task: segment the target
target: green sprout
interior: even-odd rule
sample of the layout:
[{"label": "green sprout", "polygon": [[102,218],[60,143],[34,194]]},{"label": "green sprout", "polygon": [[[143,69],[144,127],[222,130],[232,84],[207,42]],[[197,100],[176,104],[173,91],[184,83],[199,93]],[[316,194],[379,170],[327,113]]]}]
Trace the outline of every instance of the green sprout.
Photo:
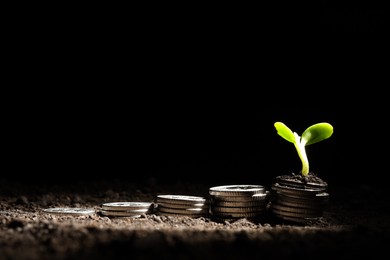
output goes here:
[{"label": "green sprout", "polygon": [[297,134],[296,132],[292,132],[283,122],[277,122],[273,124],[276,129],[278,134],[286,140],[294,144],[302,163],[302,167],[301,174],[306,177],[309,173],[309,163],[306,152],[305,147],[306,146],[319,142],[330,137],[333,133],[333,127],[331,124],[323,122],[324,123],[318,123],[313,125],[309,127],[303,132],[302,137]]}]

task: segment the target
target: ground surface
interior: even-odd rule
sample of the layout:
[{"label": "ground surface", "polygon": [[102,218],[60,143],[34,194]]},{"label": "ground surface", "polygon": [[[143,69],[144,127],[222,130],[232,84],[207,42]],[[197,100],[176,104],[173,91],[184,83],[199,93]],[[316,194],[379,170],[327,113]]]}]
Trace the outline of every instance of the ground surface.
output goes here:
[{"label": "ground surface", "polygon": [[0,185],[0,259],[232,259],[264,259],[293,257],[297,259],[328,259],[336,257],[342,259],[364,259],[387,254],[390,237],[389,198],[385,189],[362,185],[355,185],[348,187],[329,187],[330,202],[323,217],[316,222],[301,224],[284,222],[266,214],[263,219],[253,220],[244,218],[233,221],[215,221],[209,218],[169,217],[152,214],[143,215],[139,218],[110,218],[95,214],[88,216],[60,216],[43,213],[43,208],[56,207],[77,207],[94,208],[98,211],[102,202],[125,201],[153,201],[157,194],[172,194],[208,196],[209,185],[178,183],[169,185],[152,182],[145,184],[134,184],[122,181],[71,184],[58,186],[58,185],[21,184],[16,182],[2,181]]}]

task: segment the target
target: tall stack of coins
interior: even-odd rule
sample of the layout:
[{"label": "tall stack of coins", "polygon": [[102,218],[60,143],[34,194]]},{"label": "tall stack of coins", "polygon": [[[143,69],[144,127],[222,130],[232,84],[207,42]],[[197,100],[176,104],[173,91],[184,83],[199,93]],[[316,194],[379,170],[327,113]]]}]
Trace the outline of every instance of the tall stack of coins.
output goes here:
[{"label": "tall stack of coins", "polygon": [[157,195],[155,201],[156,205],[157,203],[156,211],[158,215],[171,216],[186,216],[195,218],[200,217],[204,217],[208,216],[209,212],[209,202],[207,198],[199,196],[181,195]]},{"label": "tall stack of coins", "polygon": [[153,213],[154,204],[151,202],[112,202],[108,203],[103,203],[101,206],[101,212],[100,210],[101,215],[105,216],[114,217],[132,217],[134,218],[141,217],[142,214],[148,214]]},{"label": "tall stack of coins", "polygon": [[316,219],[322,216],[330,195],[327,192],[327,182],[305,182],[292,178],[285,178],[282,176],[278,176],[272,186],[272,197],[270,205],[270,210],[272,214],[279,218],[290,221],[299,222]]},{"label": "tall stack of coins", "polygon": [[262,216],[267,211],[268,197],[268,193],[263,185],[226,185],[224,186],[217,186],[209,188],[210,200],[211,200],[210,207],[210,212],[212,217],[218,219],[226,219],[249,218],[256,218]]}]

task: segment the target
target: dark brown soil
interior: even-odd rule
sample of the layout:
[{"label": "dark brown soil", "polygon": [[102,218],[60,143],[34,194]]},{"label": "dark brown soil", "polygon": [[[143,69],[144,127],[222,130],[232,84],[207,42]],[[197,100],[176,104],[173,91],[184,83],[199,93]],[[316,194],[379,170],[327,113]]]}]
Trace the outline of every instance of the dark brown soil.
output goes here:
[{"label": "dark brown soil", "polygon": [[205,217],[199,218],[159,216],[154,214],[143,215],[139,218],[105,217],[98,214],[87,216],[60,216],[43,213],[43,208],[54,207],[93,207],[98,211],[101,203],[117,201],[153,201],[157,194],[171,194],[207,196],[209,186],[204,184],[176,183],[170,185],[151,182],[144,184],[136,184],[125,181],[99,182],[85,182],[64,185],[19,183],[14,181],[2,181],[0,187],[0,259],[195,259],[290,259],[363,259],[386,255],[388,251],[387,247],[390,240],[390,232],[389,197],[385,188],[362,185],[336,187],[329,185],[330,202],[322,218],[317,221],[305,223],[289,223],[275,218],[268,213],[261,219],[238,219],[234,221],[218,221]]}]

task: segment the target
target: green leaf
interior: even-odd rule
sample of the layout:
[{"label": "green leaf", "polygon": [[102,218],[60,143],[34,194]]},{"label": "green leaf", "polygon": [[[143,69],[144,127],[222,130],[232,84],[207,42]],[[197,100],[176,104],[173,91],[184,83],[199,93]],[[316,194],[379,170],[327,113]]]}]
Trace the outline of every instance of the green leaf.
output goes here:
[{"label": "green leaf", "polygon": [[306,146],[319,142],[330,137],[333,133],[333,126],[328,123],[317,123],[307,128],[302,135],[301,139],[301,143],[305,145]]},{"label": "green leaf", "polygon": [[280,122],[277,122],[273,124],[276,129],[278,134],[286,140],[292,143],[295,143],[296,141],[294,135],[294,134],[284,123]]}]

